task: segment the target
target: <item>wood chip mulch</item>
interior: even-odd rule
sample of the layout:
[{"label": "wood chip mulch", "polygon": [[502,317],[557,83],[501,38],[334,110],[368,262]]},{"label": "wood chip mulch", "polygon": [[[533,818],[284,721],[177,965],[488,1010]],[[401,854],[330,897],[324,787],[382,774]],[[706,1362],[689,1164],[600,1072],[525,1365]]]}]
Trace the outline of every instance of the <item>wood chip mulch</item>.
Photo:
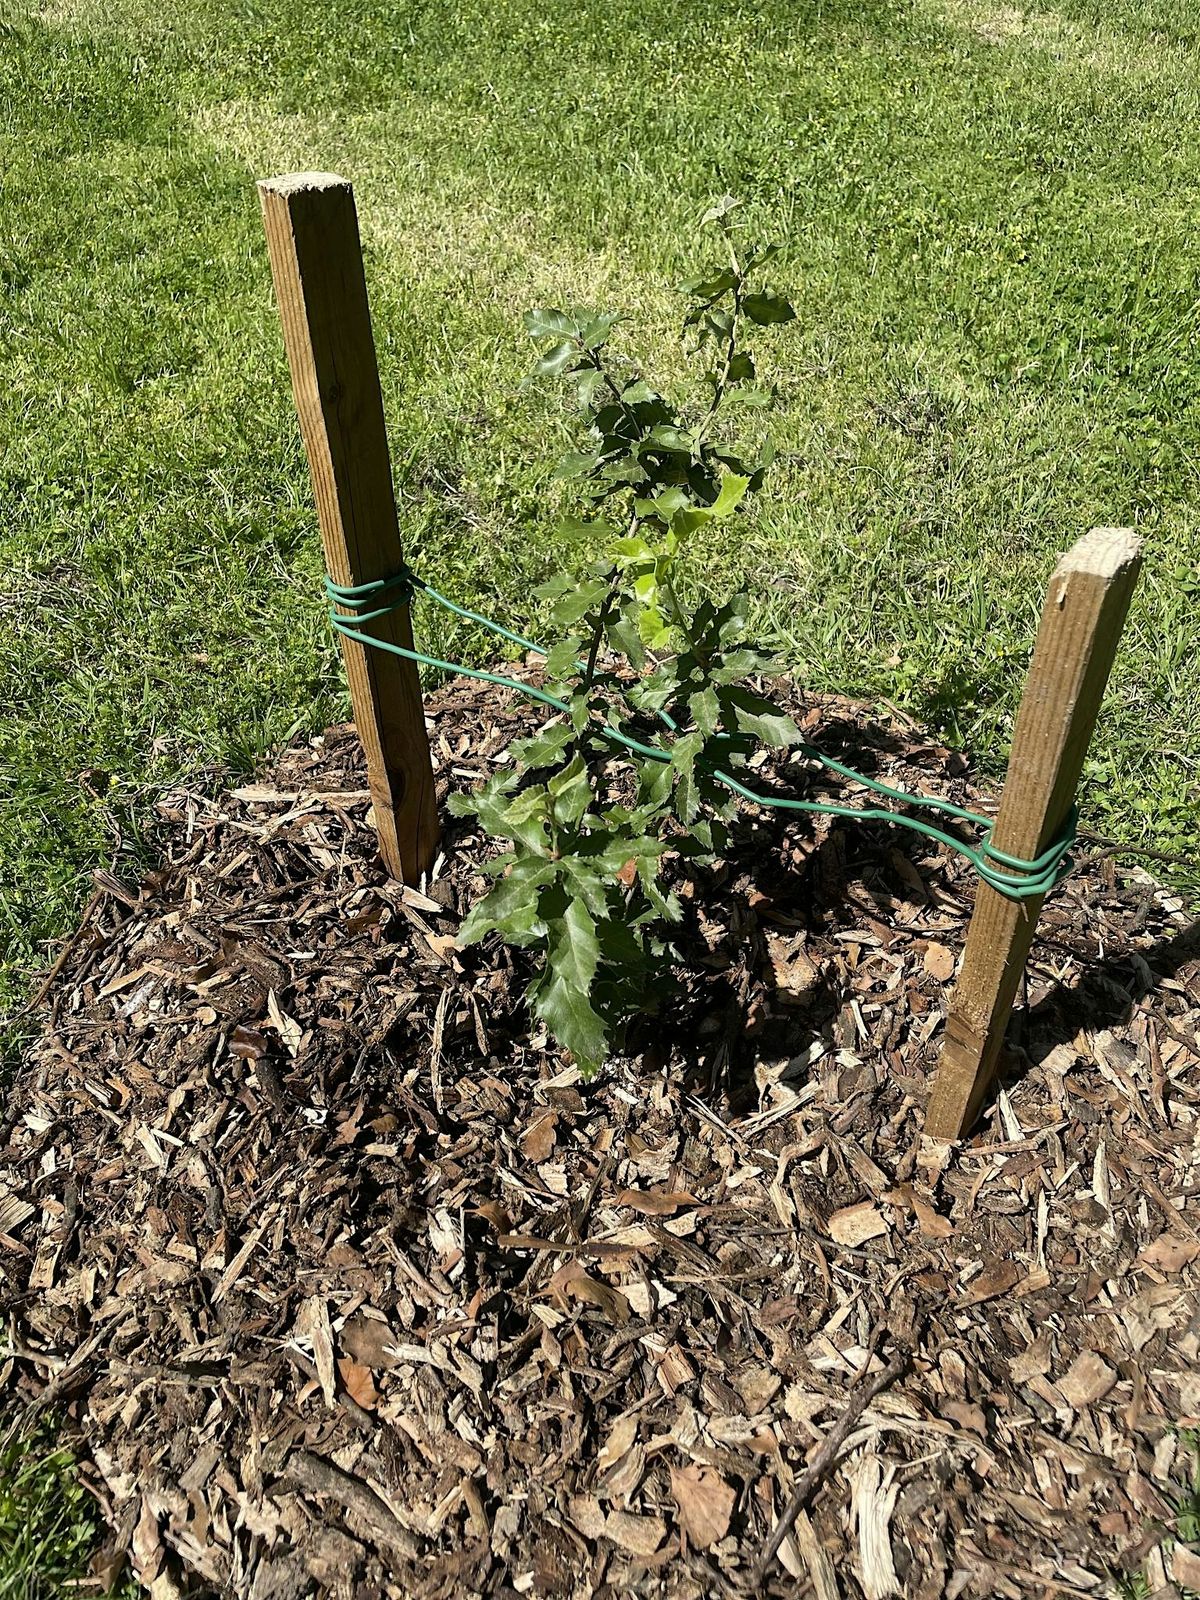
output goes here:
[{"label": "wood chip mulch", "polygon": [[[590,1086],[525,1016],[522,955],[454,945],[488,848],[465,824],[452,824],[438,869],[420,891],[385,880],[374,855],[357,742],[338,728],[228,795],[175,791],[161,798],[161,865],[134,887],[105,875],[43,1003],[44,1021],[0,1122],[0,1240],[6,1408],[53,1406],[77,1444],[113,1537],[152,1596],[725,1596],[1102,1596],[1122,1568],[1182,1594],[1200,1556],[1168,1535],[1189,1451],[1177,1428],[1200,1424],[1199,940],[1180,900],[1096,850],[1045,909],[1007,1083],[975,1140],[952,1148],[922,1139],[919,1126],[973,892],[970,869],[929,842],[886,826],[747,818],[727,863],[678,872],[690,955],[667,1013]],[[899,782],[986,806],[957,759],[904,721],[810,697],[798,709],[810,739]],[[530,723],[528,706],[458,681],[429,700],[441,790],[475,783]],[[799,1484],[803,1502],[760,1579],[759,1560]],[[775,776],[796,792],[835,793],[797,761]],[[833,1451],[830,1436],[873,1378],[880,1389]]]}]

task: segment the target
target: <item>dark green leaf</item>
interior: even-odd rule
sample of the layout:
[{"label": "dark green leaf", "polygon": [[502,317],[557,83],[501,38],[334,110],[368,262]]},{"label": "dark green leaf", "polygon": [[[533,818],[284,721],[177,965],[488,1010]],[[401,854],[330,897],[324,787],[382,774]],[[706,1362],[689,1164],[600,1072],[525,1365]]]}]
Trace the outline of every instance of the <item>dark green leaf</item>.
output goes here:
[{"label": "dark green leaf", "polygon": [[738,280],[735,274],[728,269],[712,275],[688,280],[679,285],[680,290],[684,293],[707,300],[715,298],[733,288]]},{"label": "dark green leaf", "polygon": [[646,658],[636,618],[627,611],[607,623],[606,632],[609,641],[624,655],[635,670],[641,670]]},{"label": "dark green leaf", "polygon": [[628,1002],[629,979],[635,975],[640,976],[646,965],[645,952],[638,937],[626,923],[609,921],[598,926],[597,932],[604,965],[615,970],[624,993],[622,997]]},{"label": "dark green leaf", "polygon": [[639,880],[646,895],[657,912],[669,922],[676,923],[682,920],[682,906],[674,891],[664,894],[658,884],[654,863],[646,861],[639,861],[638,868]]},{"label": "dark green leaf", "polygon": [[558,977],[550,965],[531,987],[528,996],[535,1012],[545,1023],[557,1042],[571,1052],[585,1077],[591,1077],[602,1066],[607,1052],[607,1031],[604,1021],[594,1009],[587,995]]},{"label": "dark green leaf", "polygon": [[588,697],[585,692],[577,691],[572,697],[569,703],[571,721],[577,733],[582,733],[588,728],[591,721],[591,711]]},{"label": "dark green leaf", "polygon": [[754,293],[747,294],[742,301],[742,306],[745,313],[754,323],[762,325],[787,322],[793,319],[796,314],[792,305],[786,298],[773,291],[765,289]]},{"label": "dark green leaf", "polygon": [[712,688],[707,687],[689,696],[688,706],[697,729],[707,737],[716,731],[720,715],[720,706],[717,694]]},{"label": "dark green leaf", "polygon": [[575,854],[562,857],[560,863],[565,884],[569,891],[581,897],[595,917],[603,919],[610,915],[609,897],[612,888],[611,873],[608,878],[597,868],[594,858]]},{"label": "dark green leaf", "polygon": [[599,349],[605,343],[612,328],[620,319],[619,313],[603,313],[591,319],[580,329],[580,339],[586,349],[593,350]]},{"label": "dark green leaf", "polygon": [[780,254],[783,245],[776,242],[772,242],[760,246],[752,250],[747,257],[744,270],[747,274],[757,267],[763,266]]},{"label": "dark green leaf", "polygon": [[800,742],[801,735],[792,718],[768,700],[743,688],[730,685],[718,690],[726,724],[773,746],[786,747]]},{"label": "dark green leaf", "polygon": [[586,993],[590,988],[596,969],[599,954],[594,919],[580,898],[568,898],[562,914],[547,921],[548,947],[548,961],[556,979],[575,989]]},{"label": "dark green leaf", "polygon": [[586,413],[591,409],[595,402],[597,393],[606,387],[604,372],[593,370],[585,370],[578,375],[576,390],[578,406]]},{"label": "dark green leaf", "polygon": [[558,628],[567,628],[579,621],[591,610],[599,606],[607,591],[608,586],[603,580],[582,580],[576,586],[560,596],[552,610],[552,619]]},{"label": "dark green leaf", "polygon": [[577,669],[578,662],[584,648],[584,641],[581,637],[572,635],[557,642],[549,650],[545,659],[546,671],[552,679],[559,680],[567,679],[573,676]]},{"label": "dark green leaf", "polygon": [[576,755],[566,767],[549,780],[547,787],[553,801],[553,814],[557,823],[569,825],[577,823],[584,815],[592,798],[592,791],[586,767],[581,755]]},{"label": "dark green leaf", "polygon": [[486,789],[480,793],[477,810],[481,823],[490,835],[514,839],[540,856],[548,855],[547,817],[548,799],[546,788],[535,784],[511,798],[506,794],[489,795]]},{"label": "dark green leaf", "polygon": [[539,888],[553,879],[557,870],[555,863],[526,856],[514,865],[508,875],[497,882],[484,898],[478,901],[459,929],[456,942],[459,948],[465,948],[478,941],[492,931],[505,932],[532,929],[536,922],[537,897]]},{"label": "dark green leaf", "polygon": [[575,579],[569,574],[560,572],[534,588],[534,594],[540,599],[556,599],[574,585]]},{"label": "dark green leaf", "polygon": [[576,735],[568,723],[560,722],[546,726],[535,736],[514,743],[511,748],[514,758],[525,768],[534,770],[555,764]]},{"label": "dark green leaf", "polygon": [[695,760],[705,742],[701,733],[690,733],[677,739],[672,749],[672,764],[676,772],[675,800],[677,815],[686,824],[695,821],[699,808],[699,794],[695,777]]},{"label": "dark green leaf", "polygon": [[555,465],[553,477],[560,480],[580,477],[589,474],[598,464],[601,456],[596,452],[567,452]]},{"label": "dark green leaf", "polygon": [[647,806],[656,810],[667,803],[669,799],[675,770],[670,763],[661,763],[648,760],[641,767],[639,777],[639,797]]}]

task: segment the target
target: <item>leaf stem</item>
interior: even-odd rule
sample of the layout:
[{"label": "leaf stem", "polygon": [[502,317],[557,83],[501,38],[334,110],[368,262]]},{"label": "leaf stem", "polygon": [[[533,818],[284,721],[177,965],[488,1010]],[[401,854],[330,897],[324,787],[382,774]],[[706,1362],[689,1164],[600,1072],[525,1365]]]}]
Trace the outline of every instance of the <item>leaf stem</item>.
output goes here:
[{"label": "leaf stem", "polygon": [[[608,623],[616,596],[616,588],[621,575],[619,568],[614,568],[608,579],[609,587],[601,606],[594,628],[585,667],[583,683],[585,690],[590,688],[593,682],[600,645]],[[635,513],[631,518],[627,537],[632,537],[636,534],[639,524],[639,518]]]},{"label": "leaf stem", "polygon": [[696,430],[696,453],[699,458],[704,438],[727,393],[732,366],[737,349],[737,336],[745,284],[731,240],[729,244],[732,269],[735,275],[735,282],[732,289],[733,301],[723,366],[715,386],[711,404]]}]

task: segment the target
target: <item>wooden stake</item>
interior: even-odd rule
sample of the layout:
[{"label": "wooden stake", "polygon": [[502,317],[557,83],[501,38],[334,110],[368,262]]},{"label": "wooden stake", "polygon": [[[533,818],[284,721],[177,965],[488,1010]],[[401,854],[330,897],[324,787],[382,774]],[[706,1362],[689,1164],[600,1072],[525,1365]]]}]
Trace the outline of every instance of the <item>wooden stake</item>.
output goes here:
[{"label": "wooden stake", "polygon": [[[1020,859],[1035,859],[1058,838],[1067,821],[1140,566],[1140,541],[1129,529],[1093,529],[1060,559],[1048,590],[1030,671],[1016,720],[1011,758],[992,839],[995,848]],[[980,882],[961,969],[952,999],[941,1060],[926,1115],[925,1132],[943,1140],[959,1138],[976,1119],[991,1085],[1017,989],[1034,934],[1043,897],[1014,901]]]},{"label": "wooden stake", "polygon": [[[403,566],[382,401],[352,186],[336,174],[300,173],[258,183],[274,282],[301,429],[308,456],[327,568],[335,584],[356,585],[396,575]],[[416,664],[341,638],[355,722],[364,749],[381,855],[390,873],[410,883],[433,864],[439,837],[434,782]],[[411,650],[413,642],[409,611],[405,605],[369,627],[373,635]]]}]

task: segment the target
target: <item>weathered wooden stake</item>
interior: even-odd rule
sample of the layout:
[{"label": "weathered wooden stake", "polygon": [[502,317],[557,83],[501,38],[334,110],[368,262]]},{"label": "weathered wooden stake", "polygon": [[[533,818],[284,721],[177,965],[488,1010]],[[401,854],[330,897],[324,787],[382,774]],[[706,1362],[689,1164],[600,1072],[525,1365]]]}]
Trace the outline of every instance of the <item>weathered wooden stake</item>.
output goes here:
[{"label": "weathered wooden stake", "polygon": [[[1029,675],[1017,716],[1010,762],[992,839],[995,848],[1020,859],[1035,859],[1053,843],[1065,826],[1140,567],[1140,542],[1130,530],[1097,528],[1084,537],[1059,562],[1049,586]],[[980,882],[958,982],[952,996],[941,1060],[926,1115],[925,1132],[946,1140],[961,1137],[978,1115],[990,1087],[1043,898],[1015,901]]]},{"label": "weathered wooden stake", "polygon": [[[258,184],[273,275],[301,429],[308,456],[327,568],[335,584],[357,585],[396,575],[403,567],[383,408],[352,187],[346,180],[331,174],[301,173],[270,179]],[[355,721],[364,750],[381,854],[390,873],[410,883],[432,864],[439,838],[434,783],[416,664],[341,638]],[[375,636],[412,649],[411,621],[406,605],[369,626]]]}]

